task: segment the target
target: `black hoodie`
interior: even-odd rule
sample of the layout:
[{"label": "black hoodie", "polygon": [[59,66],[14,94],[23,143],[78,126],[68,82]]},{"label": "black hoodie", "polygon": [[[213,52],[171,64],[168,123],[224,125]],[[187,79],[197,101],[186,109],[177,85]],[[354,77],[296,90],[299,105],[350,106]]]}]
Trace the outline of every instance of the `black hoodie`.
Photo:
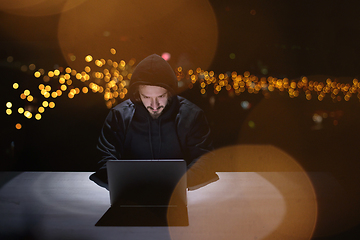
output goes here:
[{"label": "black hoodie", "polygon": [[[146,58],[139,63],[135,69],[132,75],[129,92],[130,98],[111,109],[104,123],[99,139],[98,148],[101,154],[101,159],[99,163],[103,166],[99,170],[106,170],[106,161],[114,159],[184,159],[189,167],[202,155],[212,150],[210,135],[210,129],[204,113],[201,109],[189,101],[177,95],[177,79],[175,73],[167,62],[159,56],[154,54]],[[169,102],[158,119],[153,119],[138,97],[137,86],[141,84],[161,86],[169,90],[172,95]]]}]

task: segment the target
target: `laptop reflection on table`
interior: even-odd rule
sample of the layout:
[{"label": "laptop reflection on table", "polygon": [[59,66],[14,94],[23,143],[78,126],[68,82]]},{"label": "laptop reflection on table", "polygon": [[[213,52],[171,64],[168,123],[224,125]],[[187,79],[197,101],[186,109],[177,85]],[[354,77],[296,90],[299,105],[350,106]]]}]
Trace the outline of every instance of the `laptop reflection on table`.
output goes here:
[{"label": "laptop reflection on table", "polygon": [[183,160],[109,160],[107,164],[108,181],[111,207],[109,209],[96,224],[96,226],[188,226],[188,221],[187,200],[186,189],[187,185],[186,178],[186,162]]}]

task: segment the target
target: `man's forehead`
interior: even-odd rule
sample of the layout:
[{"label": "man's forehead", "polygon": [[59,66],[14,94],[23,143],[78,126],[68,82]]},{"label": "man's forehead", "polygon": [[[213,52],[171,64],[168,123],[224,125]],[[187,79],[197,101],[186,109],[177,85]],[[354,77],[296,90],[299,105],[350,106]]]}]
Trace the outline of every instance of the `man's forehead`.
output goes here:
[{"label": "man's forehead", "polygon": [[167,93],[168,91],[167,89],[159,86],[151,85],[139,85],[139,90],[140,94],[147,96],[160,96]]}]

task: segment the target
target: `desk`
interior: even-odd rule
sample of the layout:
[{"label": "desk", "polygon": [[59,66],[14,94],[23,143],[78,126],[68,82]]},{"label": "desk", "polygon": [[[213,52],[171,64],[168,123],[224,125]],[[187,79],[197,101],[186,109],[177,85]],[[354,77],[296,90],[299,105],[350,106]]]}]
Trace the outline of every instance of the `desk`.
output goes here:
[{"label": "desk", "polygon": [[217,239],[310,239],[314,231],[317,219],[317,198],[312,184],[307,173],[300,172],[219,172],[219,180],[202,188],[188,192],[188,204],[189,226],[183,227],[98,227],[94,225],[110,207],[108,191],[98,186],[88,179],[90,172],[1,172],[0,176],[2,180],[0,192],[0,237],[5,236],[9,239],[16,239],[31,235],[35,239],[140,239],[153,240],[202,239],[206,240]]}]

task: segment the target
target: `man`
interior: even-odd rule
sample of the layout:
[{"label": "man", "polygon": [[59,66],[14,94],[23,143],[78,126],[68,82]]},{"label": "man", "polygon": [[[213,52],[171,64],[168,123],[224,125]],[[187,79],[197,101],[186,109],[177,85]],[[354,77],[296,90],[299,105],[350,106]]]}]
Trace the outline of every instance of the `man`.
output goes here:
[{"label": "man", "polygon": [[[176,95],[178,88],[178,80],[172,68],[164,59],[154,54],[142,60],[136,67],[132,75],[129,90],[129,98],[113,108],[108,115],[103,126],[99,139],[98,148],[101,154],[101,159],[100,163],[102,166],[97,172],[90,176],[91,180],[104,187],[107,187],[106,163],[108,160],[119,159],[183,159],[186,161],[188,168],[192,167],[198,158],[212,149],[212,143],[210,139],[210,129],[204,113],[201,109],[186,99]],[[188,181],[190,185],[196,185],[201,177],[190,177],[188,176]],[[196,168],[203,172],[201,167],[196,165],[192,171]],[[215,173],[211,177],[218,177]]]}]

